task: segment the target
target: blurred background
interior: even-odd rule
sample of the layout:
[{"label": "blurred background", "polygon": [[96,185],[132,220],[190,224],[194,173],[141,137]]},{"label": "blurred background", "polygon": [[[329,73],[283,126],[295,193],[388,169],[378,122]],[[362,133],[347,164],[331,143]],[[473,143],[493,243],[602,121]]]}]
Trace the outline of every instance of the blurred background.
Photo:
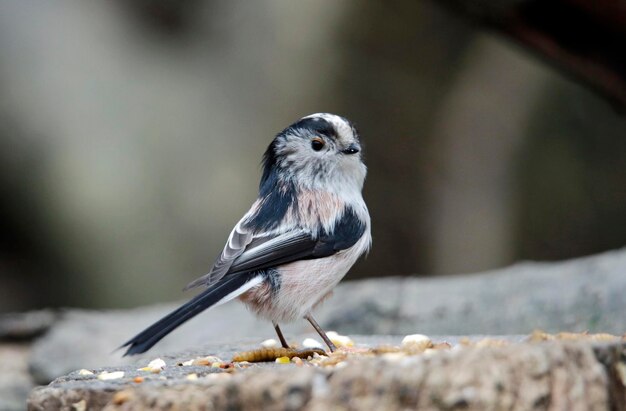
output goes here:
[{"label": "blurred background", "polygon": [[535,54],[458,12],[427,1],[366,2],[362,0],[290,2],[286,0],[243,2],[208,0],[45,1],[4,0],[0,2],[0,312],[63,306],[120,308],[182,298],[181,287],[209,270],[230,230],[256,197],[261,155],[275,134],[296,119],[318,111],[336,112],[354,121],[362,134],[369,173],[364,193],[373,218],[374,246],[369,256],[350,271],[348,279],[378,276],[429,276],[483,271],[523,260],[561,260],[625,246],[626,234],[626,120],[613,98]]}]

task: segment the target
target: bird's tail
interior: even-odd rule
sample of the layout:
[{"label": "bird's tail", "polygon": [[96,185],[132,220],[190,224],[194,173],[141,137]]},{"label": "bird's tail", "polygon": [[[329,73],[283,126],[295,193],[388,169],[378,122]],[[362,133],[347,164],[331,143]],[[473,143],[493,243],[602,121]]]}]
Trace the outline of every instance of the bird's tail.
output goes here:
[{"label": "bird's tail", "polygon": [[228,301],[240,295],[261,282],[261,277],[252,273],[243,273],[236,275],[228,276],[198,295],[152,325],[125,343],[119,348],[128,347],[124,356],[137,354],[145,352],[177,327],[209,307]]}]

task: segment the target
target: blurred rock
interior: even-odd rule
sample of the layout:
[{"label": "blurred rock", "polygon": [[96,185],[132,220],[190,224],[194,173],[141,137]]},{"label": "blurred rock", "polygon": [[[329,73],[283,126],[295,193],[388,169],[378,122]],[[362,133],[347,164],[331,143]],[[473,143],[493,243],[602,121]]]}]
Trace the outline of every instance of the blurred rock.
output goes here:
[{"label": "blurred rock", "polygon": [[0,344],[0,411],[15,411],[24,409],[25,401],[30,391],[35,385],[28,371],[28,361],[30,353],[29,347],[23,344]]},{"label": "blurred rock", "polygon": [[526,334],[537,328],[555,332],[560,330],[621,333],[626,332],[626,297],[626,248],[590,257],[554,263],[523,263],[485,273],[435,278],[397,278],[343,283],[337,289],[333,298],[320,311],[319,320],[328,327],[338,329],[345,333],[405,334],[417,332],[436,335],[491,334]]},{"label": "blurred rock", "polygon": [[58,313],[52,310],[40,310],[23,313],[13,313],[0,315],[0,341],[30,340],[46,332],[58,318]]},{"label": "blurred rock", "polygon": [[[566,331],[606,332],[621,335],[626,331],[626,275],[626,249],[595,256],[557,263],[523,263],[499,270],[479,274],[431,279],[411,278],[389,278],[346,282],[337,287],[334,296],[316,312],[316,318],[328,330],[334,329],[344,334],[364,334],[401,335],[419,332],[431,335],[526,334],[538,328],[551,332]],[[37,383],[46,383],[75,369],[126,364],[138,361],[142,357],[121,358],[122,351],[114,352],[123,342],[174,308],[175,303],[129,310],[96,312],[83,310],[67,311],[50,331],[34,344],[30,366]],[[257,319],[239,303],[229,303],[210,310],[189,321],[159,343],[145,357],[152,357],[210,343],[238,341],[244,338],[264,339],[275,337],[270,322]],[[284,326],[288,341],[291,335],[313,332],[305,320]]]}]

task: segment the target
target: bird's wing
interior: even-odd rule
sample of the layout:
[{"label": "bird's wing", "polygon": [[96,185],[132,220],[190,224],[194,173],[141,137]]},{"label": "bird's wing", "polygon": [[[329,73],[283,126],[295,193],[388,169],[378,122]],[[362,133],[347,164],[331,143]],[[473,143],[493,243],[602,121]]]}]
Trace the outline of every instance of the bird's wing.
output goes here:
[{"label": "bird's wing", "polygon": [[367,228],[366,222],[362,221],[349,206],[344,211],[340,219],[335,223],[333,231],[329,233],[323,230],[315,236],[309,231],[300,228],[296,228],[288,232],[268,238],[255,239],[241,255],[234,261],[227,274],[234,274],[265,269],[300,260],[321,258],[330,256],[342,250],[348,249],[357,243],[363,236]]},{"label": "bird's wing", "polygon": [[325,256],[320,253],[316,253],[315,249],[320,240],[313,237],[312,233],[299,229],[286,233],[274,236],[270,238],[259,238],[259,241],[254,241],[246,251],[239,256],[233,263],[229,270],[229,274],[233,274],[266,269],[302,259],[319,258]]},{"label": "bird's wing", "polygon": [[249,244],[253,241],[254,235],[252,231],[244,227],[245,216],[235,227],[231,233],[227,242],[222,252],[215,262],[210,272],[188,284],[183,290],[188,290],[203,285],[210,286],[222,278],[226,275],[234,261],[245,251]]},{"label": "bird's wing", "polygon": [[216,262],[211,272],[195,280],[185,287],[185,290],[204,285],[211,286],[227,275],[238,273],[260,270],[304,258],[310,258],[317,242],[309,232],[297,230],[288,233],[272,236],[259,236],[255,238],[253,235],[240,233],[241,238],[247,242],[244,247],[234,247],[236,243],[229,241],[224,250]]},{"label": "bird's wing", "polygon": [[326,257],[353,246],[361,238],[367,227],[356,215],[352,209],[348,208],[337,222],[332,233],[323,232],[316,235],[307,230],[296,227],[289,231],[280,234],[254,233],[246,230],[241,222],[234,229],[224,250],[210,273],[190,283],[186,289],[204,285],[210,286],[223,277],[228,275],[261,270],[300,260],[321,258]]}]

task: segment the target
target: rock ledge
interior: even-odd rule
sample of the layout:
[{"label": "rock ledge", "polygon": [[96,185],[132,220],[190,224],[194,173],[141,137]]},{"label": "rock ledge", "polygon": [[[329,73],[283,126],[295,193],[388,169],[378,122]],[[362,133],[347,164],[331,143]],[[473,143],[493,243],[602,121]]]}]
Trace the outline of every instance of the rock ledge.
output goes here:
[{"label": "rock ledge", "polygon": [[[210,352],[229,359],[234,351],[250,348],[243,344],[225,350],[220,346],[206,347],[201,353],[190,352],[164,357],[167,367],[159,374],[149,374],[142,383],[132,382],[135,376],[147,374],[132,366],[96,370],[125,370],[125,378],[105,382],[74,372],[32,392],[28,401],[28,410],[129,410],[156,409],[215,410],[304,409],[308,410],[351,409],[483,410],[518,409],[549,410],[626,410],[626,346],[622,343],[605,344],[585,342],[549,341],[540,343],[518,342],[503,346],[469,347],[404,357],[369,357],[353,356],[340,367],[313,367],[267,363],[227,373],[220,369],[203,366],[176,366],[179,362]],[[199,378],[191,382],[187,377],[191,372]]]}]

